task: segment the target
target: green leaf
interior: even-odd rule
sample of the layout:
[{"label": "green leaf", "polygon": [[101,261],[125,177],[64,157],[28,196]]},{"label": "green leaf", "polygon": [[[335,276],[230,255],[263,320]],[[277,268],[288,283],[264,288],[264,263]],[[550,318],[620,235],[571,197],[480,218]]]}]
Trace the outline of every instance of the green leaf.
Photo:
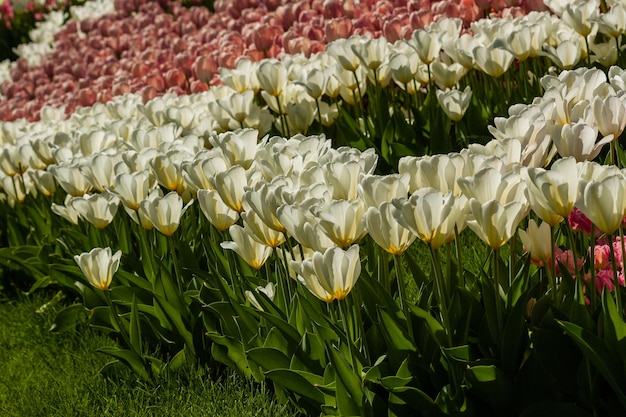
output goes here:
[{"label": "green leaf", "polygon": [[511,389],[512,387],[510,382],[502,370],[492,365],[479,365],[467,368],[467,380],[472,392],[493,406],[495,409],[500,410],[504,409],[510,405]]},{"label": "green leaf", "polygon": [[300,341],[300,335],[294,327],[284,320],[278,317],[273,315],[266,312],[259,312],[267,321],[278,328],[282,333],[290,344],[293,344],[293,346],[297,346]]},{"label": "green leaf", "polygon": [[572,339],[581,350],[587,359],[589,359],[596,368],[614,390],[623,406],[626,408],[626,396],[623,391],[624,383],[624,376],[620,370],[624,368],[621,367],[619,362],[610,352],[604,343],[603,340],[579,326],[573,323],[557,320],[558,323]]},{"label": "green leaf", "polygon": [[215,359],[236,370],[248,378],[254,375],[249,364],[241,342],[231,337],[224,336],[214,333],[207,333],[207,336],[214,342],[211,347],[213,356]]},{"label": "green leaf", "polygon": [[389,348],[398,351],[416,351],[416,348],[414,344],[409,338],[406,328],[401,328],[395,319],[384,309],[379,307],[378,310],[379,318],[381,323],[381,327]]},{"label": "green leaf", "polygon": [[190,331],[187,327],[180,311],[178,310],[164,298],[155,294],[155,306],[158,306],[163,316],[176,330],[179,336],[184,340],[188,347],[193,349],[194,345],[192,335]]},{"label": "green leaf", "polygon": [[335,369],[338,378],[346,388],[347,393],[357,406],[362,407],[364,402],[364,395],[361,383],[360,372],[353,369],[344,356],[335,346],[329,348],[331,362]]},{"label": "green leaf", "polygon": [[87,318],[87,309],[81,304],[74,304],[66,307],[57,314],[51,327],[49,330],[55,332],[61,332],[75,329],[77,324],[81,322],[85,322]]},{"label": "green leaf", "polygon": [[139,315],[139,310],[137,304],[137,298],[133,297],[132,305],[130,313],[129,337],[129,341],[132,349],[140,355],[143,355],[142,340],[141,325]]},{"label": "green leaf", "polygon": [[[293,371],[289,369],[275,369],[265,373],[267,377],[268,377],[277,384],[295,393],[312,401],[319,406],[324,403],[324,395],[320,389],[300,372]],[[319,380],[320,384],[324,381],[320,378]]]},{"label": "green leaf", "polygon": [[266,371],[278,369],[285,369],[290,367],[290,359],[281,351],[277,349],[264,347],[259,347],[248,350],[246,353],[247,357],[259,365]]},{"label": "green leaf", "polygon": [[389,396],[389,409],[399,416],[411,415],[428,416],[438,416],[442,415],[434,400],[425,393],[419,389],[411,386],[405,386],[394,389]]},{"label": "green leaf", "polygon": [[519,369],[525,353],[529,346],[529,333],[524,316],[524,312],[526,307],[528,296],[516,298],[516,302],[507,317],[502,336],[500,355],[501,355],[502,365],[503,370],[510,376],[515,375]]},{"label": "green leaf", "polygon": [[604,336],[607,342],[608,347],[611,351],[613,355],[619,358],[624,366],[626,366],[626,325],[616,305],[613,295],[606,290],[603,295],[603,312]]},{"label": "green leaf", "polygon": [[439,346],[444,346],[447,344],[445,331],[443,327],[430,313],[423,309],[417,306],[413,305],[409,305],[412,312],[418,317],[423,320],[424,323],[433,337],[437,342]]},{"label": "green leaf", "polygon": [[115,358],[126,364],[128,366],[140,377],[144,380],[150,380],[151,376],[146,367],[146,365],[142,357],[138,355],[133,351],[110,346],[106,346],[98,349],[99,352],[106,354]]},{"label": "green leaf", "polygon": [[336,406],[340,416],[361,416],[364,404],[360,403],[357,403],[357,399],[355,399],[349,389],[345,385],[344,380],[338,376],[335,386]]}]

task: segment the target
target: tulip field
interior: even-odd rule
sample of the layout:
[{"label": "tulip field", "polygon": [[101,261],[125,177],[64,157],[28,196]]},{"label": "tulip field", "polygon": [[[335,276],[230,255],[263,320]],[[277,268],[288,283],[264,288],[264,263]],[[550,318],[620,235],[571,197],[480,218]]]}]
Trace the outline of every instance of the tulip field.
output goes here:
[{"label": "tulip field", "polygon": [[0,0],[0,31],[30,36],[14,45],[0,69],[0,293],[61,291],[68,301],[50,329],[60,333],[86,325],[119,342],[98,349],[111,360],[99,371],[106,376],[123,367],[147,383],[189,369],[212,369],[263,384],[306,416],[623,416],[626,412],[626,340],[624,263],[626,215],[626,2],[615,0],[389,0],[272,0],[19,2]]}]

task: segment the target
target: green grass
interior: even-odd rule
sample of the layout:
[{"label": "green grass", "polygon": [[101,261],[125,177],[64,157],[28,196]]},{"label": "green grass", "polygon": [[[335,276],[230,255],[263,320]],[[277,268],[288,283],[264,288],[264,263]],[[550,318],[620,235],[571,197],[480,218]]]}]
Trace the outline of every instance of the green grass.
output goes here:
[{"label": "green grass", "polygon": [[61,306],[51,304],[41,312],[40,307],[50,301],[52,294],[38,293],[32,296],[21,296],[16,300],[0,303],[0,415],[5,417],[70,416],[169,416],[291,416],[298,415],[294,407],[278,400],[266,387],[253,384],[236,375],[228,374],[214,381],[206,370],[189,370],[149,384],[138,381],[125,369],[113,379],[103,377],[98,370],[111,359],[96,351],[99,347],[116,344],[111,338],[87,327],[72,332],[57,334],[48,331],[56,312]]}]

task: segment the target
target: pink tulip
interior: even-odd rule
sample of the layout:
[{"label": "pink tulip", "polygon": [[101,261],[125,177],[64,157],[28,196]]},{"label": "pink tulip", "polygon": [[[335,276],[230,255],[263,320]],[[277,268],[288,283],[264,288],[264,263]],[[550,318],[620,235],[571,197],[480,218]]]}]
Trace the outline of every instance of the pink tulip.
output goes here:
[{"label": "pink tulip", "polygon": [[326,22],[325,29],[325,37],[327,42],[331,42],[337,39],[343,39],[347,38],[351,36],[353,31],[352,22],[349,18],[345,17],[336,19]]}]

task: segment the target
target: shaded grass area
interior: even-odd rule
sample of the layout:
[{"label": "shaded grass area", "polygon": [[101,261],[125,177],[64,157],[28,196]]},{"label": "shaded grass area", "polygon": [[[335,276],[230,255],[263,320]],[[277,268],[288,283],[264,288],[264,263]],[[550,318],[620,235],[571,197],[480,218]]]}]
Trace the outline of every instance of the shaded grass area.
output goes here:
[{"label": "shaded grass area", "polygon": [[299,415],[293,407],[278,400],[266,387],[253,384],[236,375],[228,374],[216,381],[204,370],[188,370],[150,384],[138,381],[128,370],[123,370],[113,379],[104,377],[97,371],[111,359],[96,351],[99,347],[115,345],[114,340],[85,326],[73,332],[57,334],[48,331],[55,315],[61,306],[50,302],[53,294],[41,292],[30,296],[21,296],[16,300],[0,302],[0,415],[7,417],[68,416],[173,416],[294,416]]}]

